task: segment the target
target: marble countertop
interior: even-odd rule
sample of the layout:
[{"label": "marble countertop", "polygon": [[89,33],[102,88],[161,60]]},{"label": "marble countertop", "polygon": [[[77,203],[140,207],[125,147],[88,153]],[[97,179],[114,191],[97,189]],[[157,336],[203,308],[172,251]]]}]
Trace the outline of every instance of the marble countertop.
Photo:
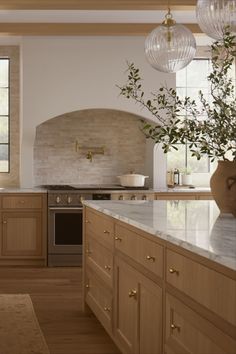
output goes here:
[{"label": "marble countertop", "polygon": [[47,190],[42,188],[32,187],[34,188],[13,188],[7,187],[9,188],[0,188],[0,193],[47,193]]},{"label": "marble countertop", "polygon": [[214,201],[200,200],[181,200],[167,201],[163,200],[153,201],[88,201],[84,200],[83,204],[106,214],[158,237],[204,257],[210,259],[231,269],[236,270],[236,218],[229,214],[219,215],[219,210]]}]

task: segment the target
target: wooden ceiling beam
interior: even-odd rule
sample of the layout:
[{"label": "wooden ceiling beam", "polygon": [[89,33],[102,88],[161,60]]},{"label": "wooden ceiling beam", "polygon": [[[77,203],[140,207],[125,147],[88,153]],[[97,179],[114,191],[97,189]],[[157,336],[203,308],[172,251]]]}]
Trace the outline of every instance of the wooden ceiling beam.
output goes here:
[{"label": "wooden ceiling beam", "polygon": [[[168,2],[167,0],[0,0],[0,10],[166,10]],[[172,10],[191,10],[195,7],[197,0],[170,0],[170,5]]]},{"label": "wooden ceiling beam", "polygon": [[[145,36],[158,26],[156,22],[155,24],[125,23],[79,23],[0,23],[0,35],[23,36]],[[196,24],[185,24],[193,33],[197,34],[202,33],[198,25]]]}]

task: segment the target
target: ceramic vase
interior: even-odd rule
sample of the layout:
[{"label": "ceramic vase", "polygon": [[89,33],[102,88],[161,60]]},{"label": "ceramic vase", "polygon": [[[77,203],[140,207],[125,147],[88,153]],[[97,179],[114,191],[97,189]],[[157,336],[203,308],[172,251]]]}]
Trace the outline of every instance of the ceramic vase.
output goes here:
[{"label": "ceramic vase", "polygon": [[219,208],[221,213],[232,213],[236,218],[236,161],[218,161],[218,165],[216,170],[212,176],[210,182],[210,184],[212,195],[216,203]]}]

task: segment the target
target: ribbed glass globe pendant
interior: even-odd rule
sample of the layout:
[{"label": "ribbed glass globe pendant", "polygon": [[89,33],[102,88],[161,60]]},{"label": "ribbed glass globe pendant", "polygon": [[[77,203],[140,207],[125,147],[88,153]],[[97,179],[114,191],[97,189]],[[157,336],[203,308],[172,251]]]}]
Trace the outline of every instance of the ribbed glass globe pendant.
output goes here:
[{"label": "ribbed glass globe pendant", "polygon": [[229,26],[231,32],[236,34],[236,0],[198,0],[196,8],[196,14],[198,23],[203,32],[204,32],[210,37],[218,40],[222,39],[225,28]]},{"label": "ribbed glass globe pendant", "polygon": [[177,24],[173,19],[169,9],[165,17],[165,21],[158,27],[151,32],[147,37],[145,41],[145,51],[146,57],[151,66],[159,71],[169,73],[174,73],[188,65],[194,57],[196,52],[196,42],[194,37],[191,31],[187,28],[181,24]]}]

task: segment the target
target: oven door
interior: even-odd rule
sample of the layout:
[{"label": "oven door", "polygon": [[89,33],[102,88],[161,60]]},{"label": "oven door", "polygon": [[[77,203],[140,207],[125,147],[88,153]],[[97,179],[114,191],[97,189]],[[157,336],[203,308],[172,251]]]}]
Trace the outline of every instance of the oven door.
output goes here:
[{"label": "oven door", "polygon": [[48,239],[48,254],[65,255],[76,255],[78,254],[82,255],[82,226],[83,222],[82,218],[83,208],[81,207],[49,207]]}]

